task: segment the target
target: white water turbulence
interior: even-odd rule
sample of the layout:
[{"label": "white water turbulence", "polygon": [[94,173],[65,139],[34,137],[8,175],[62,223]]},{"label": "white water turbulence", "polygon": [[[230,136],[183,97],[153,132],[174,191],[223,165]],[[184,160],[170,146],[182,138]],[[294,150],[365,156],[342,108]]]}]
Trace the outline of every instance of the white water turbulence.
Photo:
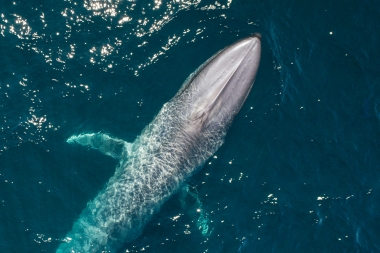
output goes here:
[{"label": "white water turbulence", "polygon": [[88,252],[115,252],[139,236],[145,225],[171,195],[179,190],[184,181],[198,170],[205,162],[222,144],[228,129],[247,97],[255,79],[259,64],[261,51],[260,35],[256,34],[239,41],[218,52],[194,72],[185,82],[174,98],[167,102],[155,118],[142,132],[133,143],[128,143],[101,133],[82,134],[70,137],[67,142],[76,143],[93,148],[120,161],[115,172],[106,185],[93,200],[89,202],[72,228],[57,250],[57,253]]}]

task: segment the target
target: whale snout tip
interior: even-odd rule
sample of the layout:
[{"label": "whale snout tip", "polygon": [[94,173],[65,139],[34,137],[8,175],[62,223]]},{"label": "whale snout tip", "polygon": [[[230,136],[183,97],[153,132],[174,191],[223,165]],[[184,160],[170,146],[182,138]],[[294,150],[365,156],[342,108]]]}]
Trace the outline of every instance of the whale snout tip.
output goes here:
[{"label": "whale snout tip", "polygon": [[248,41],[255,44],[261,44],[262,35],[259,33],[254,33],[252,34],[241,41],[245,41],[249,42]]},{"label": "whale snout tip", "polygon": [[251,36],[254,37],[258,38],[261,42],[262,35],[259,33],[255,33]]}]

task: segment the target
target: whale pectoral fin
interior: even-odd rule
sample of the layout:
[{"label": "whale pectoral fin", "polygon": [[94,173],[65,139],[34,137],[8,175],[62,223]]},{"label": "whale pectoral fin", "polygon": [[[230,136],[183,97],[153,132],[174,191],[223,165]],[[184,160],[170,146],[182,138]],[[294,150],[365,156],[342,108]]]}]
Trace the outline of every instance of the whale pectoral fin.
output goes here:
[{"label": "whale pectoral fin", "polygon": [[67,139],[67,142],[71,144],[73,143],[77,143],[84,146],[90,147],[99,151],[116,159],[126,158],[130,154],[131,146],[132,144],[124,141],[120,139],[114,138],[102,133],[92,133],[90,134],[86,134],[74,135]]},{"label": "whale pectoral fin", "polygon": [[181,207],[186,210],[192,219],[196,219],[196,223],[203,236],[207,237],[211,235],[213,229],[210,228],[210,221],[208,217],[208,213],[204,209],[201,201],[199,197],[198,192],[195,186],[191,186],[186,183],[182,188],[180,195]]}]

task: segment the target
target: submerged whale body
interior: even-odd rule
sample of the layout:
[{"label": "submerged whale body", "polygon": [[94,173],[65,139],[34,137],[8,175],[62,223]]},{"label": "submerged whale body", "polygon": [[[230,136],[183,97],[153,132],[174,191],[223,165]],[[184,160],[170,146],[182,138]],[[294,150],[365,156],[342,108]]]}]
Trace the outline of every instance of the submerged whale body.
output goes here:
[{"label": "submerged whale body", "polygon": [[83,134],[70,137],[67,142],[76,143],[96,149],[119,160],[115,173],[110,179],[106,185],[93,200],[89,202],[57,250],[57,253],[88,252],[117,252],[124,244],[133,240],[141,234],[145,225],[169,197],[178,190],[184,181],[201,167],[205,162],[222,144],[227,131],[234,117],[240,109],[249,93],[254,81],[259,65],[261,50],[260,35],[256,34],[239,41],[218,52],[195,71],[185,82],[174,98],[167,102],[155,118],[142,132],[133,143],[128,143],[101,133]]}]

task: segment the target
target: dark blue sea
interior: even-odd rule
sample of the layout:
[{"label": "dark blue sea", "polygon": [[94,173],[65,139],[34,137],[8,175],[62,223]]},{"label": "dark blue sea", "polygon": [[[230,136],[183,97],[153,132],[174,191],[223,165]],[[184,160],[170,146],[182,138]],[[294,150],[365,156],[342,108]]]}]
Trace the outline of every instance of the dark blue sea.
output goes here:
[{"label": "dark blue sea", "polygon": [[[217,51],[255,32],[262,33],[262,59],[257,78],[249,96],[233,123],[222,146],[197,174],[184,183],[191,194],[184,198],[180,192],[173,195],[147,224],[141,236],[124,246],[120,252],[198,252],[202,253],[325,252],[380,252],[380,2],[373,0],[318,1],[178,0],[171,1],[98,0],[2,0],[0,6],[0,252],[55,252],[89,201],[95,197],[114,173],[118,161],[95,150],[65,142],[74,134],[103,132],[132,143],[165,103],[172,98],[190,74]],[[200,229],[199,222],[207,223],[207,231]]]}]

